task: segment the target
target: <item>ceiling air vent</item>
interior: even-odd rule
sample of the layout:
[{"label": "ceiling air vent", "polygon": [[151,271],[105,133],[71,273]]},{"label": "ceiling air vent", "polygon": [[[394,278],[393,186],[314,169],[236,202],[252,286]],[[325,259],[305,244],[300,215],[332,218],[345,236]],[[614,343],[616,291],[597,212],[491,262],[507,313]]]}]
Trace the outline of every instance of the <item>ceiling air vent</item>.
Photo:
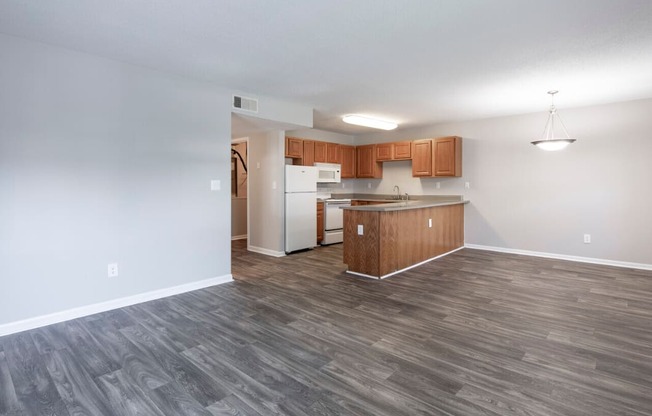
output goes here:
[{"label": "ceiling air vent", "polygon": [[258,112],[258,99],[249,98],[235,95],[233,97],[233,108],[251,112],[256,113]]}]

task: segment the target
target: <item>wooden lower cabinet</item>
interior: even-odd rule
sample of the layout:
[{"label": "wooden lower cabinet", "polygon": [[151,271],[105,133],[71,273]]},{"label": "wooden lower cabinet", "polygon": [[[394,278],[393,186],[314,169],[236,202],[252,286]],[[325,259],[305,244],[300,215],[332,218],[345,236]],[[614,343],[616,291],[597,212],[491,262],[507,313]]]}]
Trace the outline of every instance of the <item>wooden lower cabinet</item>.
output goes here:
[{"label": "wooden lower cabinet", "polygon": [[[392,211],[361,211],[344,209],[344,242],[343,251],[344,261],[350,271],[376,277],[381,277],[459,248],[464,245],[464,204],[451,205]],[[358,228],[361,224],[363,228],[362,236],[358,234]],[[427,226],[432,219],[432,227]]]},{"label": "wooden lower cabinet", "polygon": [[322,202],[317,202],[317,208],[316,206],[317,212],[317,244],[321,243],[324,237],[324,203]]}]

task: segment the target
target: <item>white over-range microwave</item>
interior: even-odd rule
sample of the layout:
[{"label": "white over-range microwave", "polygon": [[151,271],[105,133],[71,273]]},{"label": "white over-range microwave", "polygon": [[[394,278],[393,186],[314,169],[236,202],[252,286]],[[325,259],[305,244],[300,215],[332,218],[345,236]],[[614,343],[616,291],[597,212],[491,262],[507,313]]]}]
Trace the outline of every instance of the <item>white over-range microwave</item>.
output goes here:
[{"label": "white over-range microwave", "polygon": [[315,163],[313,164],[317,169],[317,183],[341,183],[341,164]]}]

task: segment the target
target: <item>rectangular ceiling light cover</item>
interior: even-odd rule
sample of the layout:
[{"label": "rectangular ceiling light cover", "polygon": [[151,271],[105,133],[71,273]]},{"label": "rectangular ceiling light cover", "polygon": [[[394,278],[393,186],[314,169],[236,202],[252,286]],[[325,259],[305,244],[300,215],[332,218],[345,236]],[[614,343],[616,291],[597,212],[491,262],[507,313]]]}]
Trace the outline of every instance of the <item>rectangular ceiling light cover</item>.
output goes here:
[{"label": "rectangular ceiling light cover", "polygon": [[342,119],[345,123],[368,127],[385,130],[392,130],[398,127],[397,123],[392,122],[371,117],[354,114],[350,115],[345,115]]}]

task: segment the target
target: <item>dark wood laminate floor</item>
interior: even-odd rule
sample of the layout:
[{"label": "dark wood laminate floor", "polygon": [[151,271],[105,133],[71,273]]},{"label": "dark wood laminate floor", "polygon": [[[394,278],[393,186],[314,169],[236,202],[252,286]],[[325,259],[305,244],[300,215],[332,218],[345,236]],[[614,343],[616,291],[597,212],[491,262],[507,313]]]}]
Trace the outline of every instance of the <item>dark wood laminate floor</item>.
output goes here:
[{"label": "dark wood laminate floor", "polygon": [[363,280],[343,274],[341,244],[279,259],[246,252],[241,240],[233,245],[233,271],[236,282],[0,338],[0,415],[546,415],[652,415],[652,272],[647,272],[486,252],[466,249],[384,281]]}]

